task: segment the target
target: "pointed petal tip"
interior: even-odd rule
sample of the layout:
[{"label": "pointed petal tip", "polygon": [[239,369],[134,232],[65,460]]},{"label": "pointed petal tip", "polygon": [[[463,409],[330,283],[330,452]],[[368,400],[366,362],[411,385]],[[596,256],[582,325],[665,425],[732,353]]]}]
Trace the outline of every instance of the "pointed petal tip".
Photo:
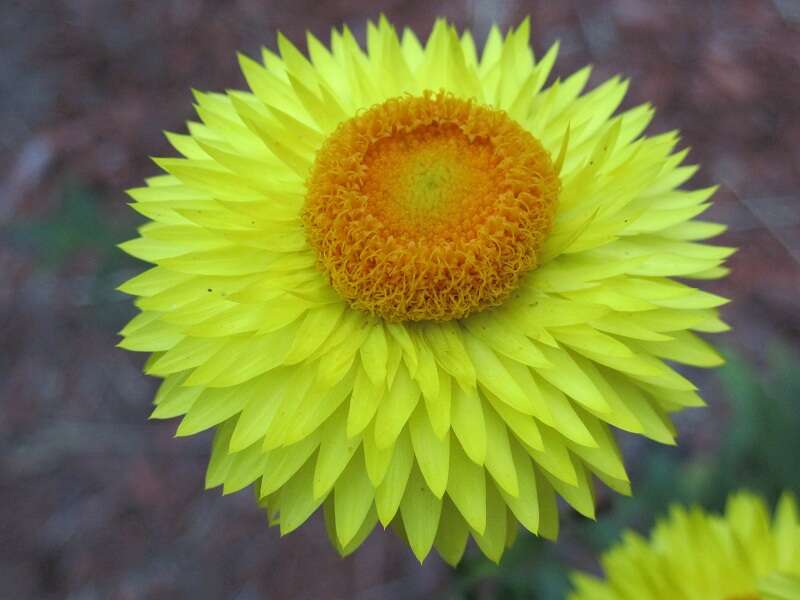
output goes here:
[{"label": "pointed petal tip", "polygon": [[425,560],[427,556],[427,552],[423,554],[416,551],[412,549],[412,551],[414,554],[420,565],[423,565],[424,561]]}]

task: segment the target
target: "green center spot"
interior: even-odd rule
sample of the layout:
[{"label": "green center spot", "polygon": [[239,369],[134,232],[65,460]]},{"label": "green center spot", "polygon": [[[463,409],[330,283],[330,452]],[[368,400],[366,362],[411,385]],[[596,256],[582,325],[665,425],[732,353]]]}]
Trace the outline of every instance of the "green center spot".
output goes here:
[{"label": "green center spot", "polygon": [[453,207],[454,193],[456,187],[454,170],[448,162],[440,160],[420,165],[415,165],[409,170],[404,192],[401,200],[409,215],[418,218],[424,218]]}]

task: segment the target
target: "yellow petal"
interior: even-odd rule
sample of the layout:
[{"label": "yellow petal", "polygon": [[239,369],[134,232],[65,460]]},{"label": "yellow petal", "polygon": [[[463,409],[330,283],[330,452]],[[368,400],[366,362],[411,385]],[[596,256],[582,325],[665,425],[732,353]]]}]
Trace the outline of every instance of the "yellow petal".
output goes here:
[{"label": "yellow petal", "polygon": [[471,335],[464,335],[465,346],[475,367],[479,383],[494,394],[502,401],[523,412],[529,412],[529,401],[525,393],[515,381],[493,350],[475,336]]},{"label": "yellow petal", "polygon": [[393,445],[386,448],[378,448],[375,442],[374,428],[369,427],[363,436],[362,444],[364,452],[366,470],[372,484],[377,489],[382,482],[392,461],[395,446]]},{"label": "yellow petal", "polygon": [[404,528],[410,547],[421,564],[432,547],[439,524],[442,500],[431,493],[418,469],[414,468],[411,472],[400,508]]},{"label": "yellow petal", "polygon": [[434,432],[424,407],[420,404],[410,418],[409,429],[413,448],[417,464],[422,475],[430,490],[437,498],[441,498],[445,491],[447,483],[450,459],[449,460],[450,439],[448,435],[440,439]]},{"label": "yellow petal", "polygon": [[345,433],[346,421],[346,411],[343,406],[325,425],[322,431],[320,446],[313,477],[313,494],[315,498],[322,500],[332,488],[337,479],[345,468],[360,445],[361,441],[360,436],[348,439]]},{"label": "yellow petal", "polygon": [[460,327],[452,321],[446,321],[425,324],[424,335],[434,353],[437,363],[443,370],[451,375],[464,388],[474,387],[476,382],[476,375],[474,367],[462,341],[462,333]]},{"label": "yellow petal", "polygon": [[358,533],[368,514],[373,503],[374,489],[368,477],[364,465],[363,456],[360,452],[355,455],[336,482],[334,489],[335,522],[337,538],[341,546],[346,546]]},{"label": "yellow petal", "polygon": [[309,517],[321,504],[325,497],[317,497],[313,492],[314,483],[315,463],[313,456],[298,471],[280,490],[280,535],[286,535],[304,523]]},{"label": "yellow petal", "polygon": [[486,525],[483,532],[472,531],[473,537],[484,554],[495,563],[499,563],[501,557],[504,550],[507,533],[506,529],[507,525],[506,506],[495,486],[489,482],[486,487]]},{"label": "yellow petal", "polygon": [[380,448],[384,448],[394,444],[417,405],[420,395],[419,387],[412,381],[406,368],[401,367],[392,386],[379,406],[375,419],[375,437],[376,445]]},{"label": "yellow petal", "polygon": [[524,527],[533,533],[537,533],[539,529],[539,518],[538,495],[535,471],[528,456],[520,446],[512,441],[511,448],[515,470],[517,474],[519,489],[518,495],[513,496],[504,491],[503,488],[498,488],[505,502],[514,515]]},{"label": "yellow petal", "polygon": [[459,444],[452,443],[450,454],[450,474],[448,479],[447,494],[470,527],[481,534],[485,529],[486,523],[486,485],[484,469],[469,459]]},{"label": "yellow petal", "polygon": [[408,480],[414,465],[414,460],[409,435],[404,431],[397,439],[392,457],[387,470],[380,485],[376,488],[375,501],[379,519],[383,526],[387,527],[391,522],[396,514],[405,493]]},{"label": "yellow petal", "polygon": [[485,465],[487,470],[493,478],[497,485],[510,495],[515,497],[519,495],[518,481],[511,450],[507,428],[495,411],[487,406],[484,411],[487,433],[487,447]]},{"label": "yellow petal", "polygon": [[469,529],[466,523],[449,498],[445,496],[442,505],[439,527],[434,543],[436,549],[442,557],[450,566],[455,567],[461,559],[465,550],[469,535]]},{"label": "yellow petal", "polygon": [[259,495],[263,498],[277,491],[306,464],[311,456],[319,446],[320,436],[316,434],[306,438],[295,444],[277,448],[266,453],[267,459],[263,469],[263,475]]},{"label": "yellow petal", "polygon": [[470,460],[482,466],[486,458],[487,434],[483,410],[483,403],[476,388],[472,388],[465,390],[458,385],[453,388],[451,415],[451,422],[453,431]]},{"label": "yellow petal", "polygon": [[371,327],[366,339],[360,348],[360,353],[364,370],[372,382],[376,385],[385,385],[388,354],[388,346],[385,332],[382,324],[378,323]]},{"label": "yellow petal", "polygon": [[385,385],[376,385],[370,380],[362,363],[358,367],[349,406],[347,425],[347,436],[352,437],[362,432],[372,420],[377,410],[385,391]]},{"label": "yellow petal", "polygon": [[437,437],[441,439],[447,435],[450,429],[451,418],[452,390],[453,383],[451,378],[447,375],[440,372],[439,377],[439,395],[434,399],[425,398],[425,404],[432,429]]},{"label": "yellow petal", "polygon": [[542,350],[549,361],[554,365],[554,369],[542,369],[536,372],[544,379],[565,393],[576,401],[599,412],[609,412],[608,404],[592,381],[578,365],[568,351],[553,349],[542,345]]}]

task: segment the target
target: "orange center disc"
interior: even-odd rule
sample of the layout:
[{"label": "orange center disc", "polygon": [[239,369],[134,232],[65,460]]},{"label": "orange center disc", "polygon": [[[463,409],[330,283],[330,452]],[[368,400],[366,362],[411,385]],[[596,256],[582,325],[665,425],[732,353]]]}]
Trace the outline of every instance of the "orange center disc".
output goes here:
[{"label": "orange center disc", "polygon": [[540,142],[501,111],[442,93],[425,92],[422,97],[393,98],[342,123],[320,148],[310,176],[303,220],[309,241],[335,289],[355,307],[393,321],[444,320],[459,318],[502,302],[517,285],[521,276],[537,266],[537,253],[551,225],[560,186],[553,164]]}]

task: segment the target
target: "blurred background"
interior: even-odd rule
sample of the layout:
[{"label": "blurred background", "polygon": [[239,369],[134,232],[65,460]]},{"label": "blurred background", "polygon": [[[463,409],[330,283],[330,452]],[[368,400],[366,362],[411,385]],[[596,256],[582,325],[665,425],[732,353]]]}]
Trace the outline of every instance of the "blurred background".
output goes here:
[{"label": "blurred background", "polygon": [[[628,0],[547,2],[530,0],[392,1],[233,0],[229,1],[3,0],[0,4],[0,476],[0,598],[138,599],[143,598],[447,598],[563,598],[571,568],[598,570],[596,557],[626,526],[645,531],[669,502],[683,499],[719,509],[728,490],[746,485],[774,500],[780,488],[800,489],[800,356],[800,3],[796,0]],[[116,349],[117,331],[133,314],[132,302],[114,288],[145,267],[114,247],[133,236],[142,219],[126,206],[125,189],[158,172],[147,156],[172,155],[161,130],[180,131],[193,114],[190,87],[211,91],[245,87],[234,52],[257,55],[262,44],[274,49],[277,29],[303,48],[306,28],[327,41],[329,28],[345,23],[363,40],[365,21],[383,12],[395,23],[427,36],[435,16],[444,15],[482,40],[493,21],[505,28],[530,15],[537,56],[558,38],[562,51],[553,73],[561,77],[587,63],[595,63],[591,86],[618,72],[633,79],[624,108],[650,100],[658,110],[650,134],[680,127],[692,161],[703,165],[691,186],[722,184],[710,216],[731,226],[720,242],[741,248],[730,261],[734,274],[705,288],[735,299],[723,310],[734,331],[715,338],[730,361],[716,372],[692,372],[711,408],[682,413],[678,449],[622,437],[636,496],[630,499],[599,493],[599,523],[592,523],[564,509],[561,540],[557,546],[523,534],[498,568],[472,551],[455,572],[432,555],[422,567],[392,534],[375,533],[358,553],[342,561],[330,547],[319,519],[283,540],[266,523],[248,491],[225,497],[202,489],[210,436],[172,439],[177,422],[147,422],[155,381],[140,374],[144,357]]]}]

